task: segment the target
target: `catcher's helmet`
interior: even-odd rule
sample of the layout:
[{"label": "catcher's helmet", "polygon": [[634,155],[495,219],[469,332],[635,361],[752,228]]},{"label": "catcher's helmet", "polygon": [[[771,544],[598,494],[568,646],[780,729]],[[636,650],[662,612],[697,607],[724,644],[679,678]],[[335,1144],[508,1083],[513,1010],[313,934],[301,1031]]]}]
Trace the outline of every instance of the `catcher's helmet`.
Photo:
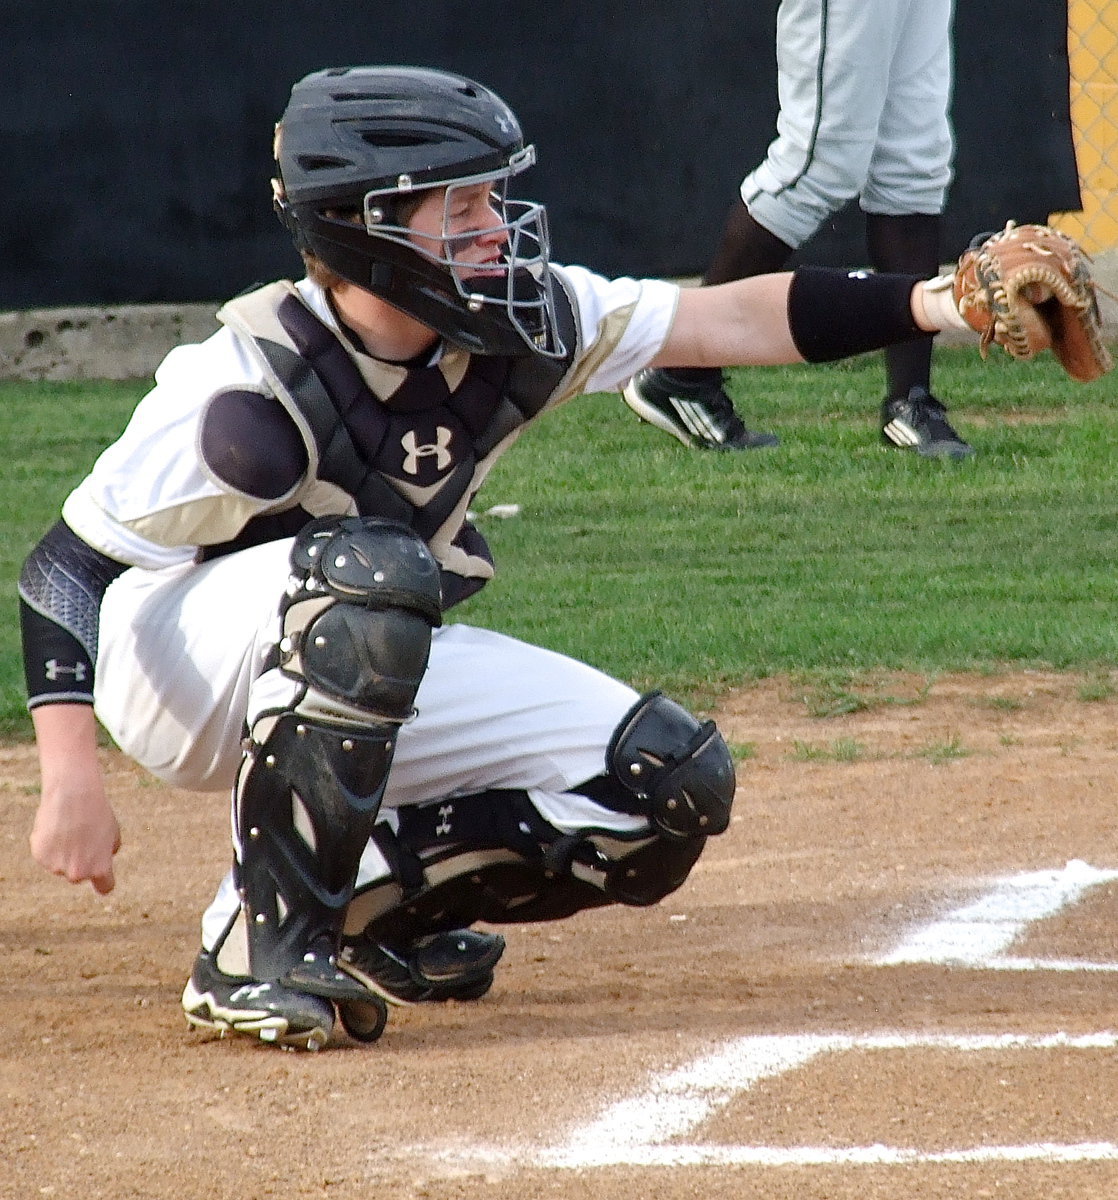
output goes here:
[{"label": "catcher's helmet", "polygon": [[[525,145],[519,123],[509,107],[494,93],[469,79],[435,70],[395,66],[368,66],[320,70],[297,82],[276,131],[275,209],[299,249],[310,251],[331,270],[428,325],[450,341],[478,354],[541,354],[552,358],[565,353],[555,323],[545,210],[538,204],[506,200],[506,180],[534,163],[534,147]],[[470,275],[465,264],[455,262],[455,243],[445,218],[454,187],[491,183],[495,228],[506,236],[500,270]],[[433,188],[447,188],[442,235],[428,251],[409,234],[400,201]]]}]

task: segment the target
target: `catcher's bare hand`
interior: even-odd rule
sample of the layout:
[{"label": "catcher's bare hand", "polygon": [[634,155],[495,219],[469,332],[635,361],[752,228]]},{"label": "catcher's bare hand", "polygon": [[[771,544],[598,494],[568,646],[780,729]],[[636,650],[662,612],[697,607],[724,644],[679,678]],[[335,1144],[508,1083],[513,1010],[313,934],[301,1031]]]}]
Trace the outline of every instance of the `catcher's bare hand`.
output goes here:
[{"label": "catcher's bare hand", "polygon": [[115,885],[113,857],[121,847],[121,834],[117,819],[105,794],[103,782],[99,778],[91,780],[74,779],[69,785],[44,790],[29,839],[32,856],[43,868],[75,884],[88,881],[99,894],[108,894]]},{"label": "catcher's bare hand", "polygon": [[1101,321],[1089,259],[1072,237],[1047,225],[1017,225],[1011,220],[1002,231],[976,239],[960,259],[954,277],[953,289],[957,309],[969,326],[981,334],[980,349],[984,357],[992,341],[1016,358],[1027,359],[1050,347],[1070,377],[1081,382],[1094,381],[1111,369],[1114,362],[1103,340]]},{"label": "catcher's bare hand", "polygon": [[96,730],[92,707],[84,704],[57,703],[38,706],[32,710],[40,759],[41,787],[40,801],[30,836],[30,849],[35,861],[47,870],[76,884],[88,881],[99,894],[108,894],[115,885],[113,858],[121,846],[121,831],[109,800],[97,753]]}]

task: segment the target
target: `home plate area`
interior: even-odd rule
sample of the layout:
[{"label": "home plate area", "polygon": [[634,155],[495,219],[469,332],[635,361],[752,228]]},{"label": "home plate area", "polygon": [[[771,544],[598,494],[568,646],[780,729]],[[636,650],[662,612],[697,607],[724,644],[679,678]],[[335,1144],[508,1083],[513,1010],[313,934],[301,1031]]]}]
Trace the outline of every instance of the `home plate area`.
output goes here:
[{"label": "home plate area", "polygon": [[1089,1200],[1118,1197],[1118,807],[1115,803],[1118,698],[1086,704],[1074,679],[1048,674],[939,678],[930,691],[905,678],[882,682],[891,697],[918,696],[825,721],[808,714],[791,680],[762,681],[725,701],[718,723],[744,753],[731,829],[710,841],[686,884],[656,906],[589,910],[564,921],[501,927],[509,942],[492,991],[479,1001],[395,1009],[380,1043],[339,1042],[318,1055],[284,1054],[253,1039],[212,1039],[184,1026],[178,996],[197,949],[197,918],[228,865],[228,808],[149,782],[112,751],[103,758],[124,837],[116,890],[105,899],[49,876],[26,853],[38,793],[31,746],[2,747],[0,875],[4,881],[5,1045],[0,1058],[0,1200],[52,1194],[94,1200],[214,1200],[214,1196],[410,1200],[754,1200]]},{"label": "home plate area", "polygon": [[[865,1031],[755,1033],[725,1040],[671,1068],[656,1072],[548,1145],[414,1146],[415,1153],[471,1170],[530,1163],[535,1168],[586,1172],[604,1168],[752,1167],[756,1168],[887,1167],[926,1164],[1062,1164],[1118,1162],[1118,1134],[1105,1107],[1118,1093],[1118,1020],[1115,1029],[994,1032],[881,1029]],[[974,884],[968,898],[901,932],[892,946],[869,957],[865,965],[887,973],[912,972],[916,988],[929,970],[968,974],[1054,972],[1067,976],[1118,971],[1118,962],[1061,954],[1062,942],[1083,940],[1075,931],[1088,904],[1118,873],[1074,860],[1059,869],[1022,872]],[[855,1107],[841,1102],[854,1094],[861,1098]]]}]

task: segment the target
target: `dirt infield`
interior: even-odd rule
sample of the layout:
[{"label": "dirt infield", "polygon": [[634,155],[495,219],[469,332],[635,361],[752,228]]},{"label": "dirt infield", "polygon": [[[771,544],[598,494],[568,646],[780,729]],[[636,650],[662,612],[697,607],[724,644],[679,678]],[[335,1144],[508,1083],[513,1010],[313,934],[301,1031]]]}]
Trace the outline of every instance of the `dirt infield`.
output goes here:
[{"label": "dirt infield", "polygon": [[[0,1050],[0,1196],[180,1200],[269,1197],[516,1198],[774,1197],[801,1200],[1003,1197],[1025,1200],[1118,1196],[1118,881],[1118,730],[1111,681],[1037,673],[999,677],[881,678],[854,694],[822,696],[787,680],[770,681],[727,699],[719,723],[742,754],[735,818],[680,892],[655,909],[600,911],[547,927],[513,926],[494,990],[482,1002],[396,1009],[378,1045],[339,1044],[320,1055],[286,1053],[246,1040],[212,1040],[186,1027],[177,1000],[197,946],[197,920],[228,860],[224,801],[190,796],[151,782],[115,754],[104,754],[124,834],[114,894],[104,899],[45,875],[25,848],[36,799],[33,753],[26,745],[0,749],[3,1046]],[[846,715],[814,716],[829,704]]]}]

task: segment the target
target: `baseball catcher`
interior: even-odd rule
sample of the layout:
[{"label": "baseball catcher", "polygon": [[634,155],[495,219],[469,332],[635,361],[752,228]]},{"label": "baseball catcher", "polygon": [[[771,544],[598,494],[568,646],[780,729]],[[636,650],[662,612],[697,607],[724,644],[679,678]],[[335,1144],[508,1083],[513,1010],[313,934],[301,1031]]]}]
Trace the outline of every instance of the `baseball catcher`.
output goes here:
[{"label": "baseball catcher", "polygon": [[682,886],[708,839],[727,830],[735,792],[735,768],[719,731],[658,691],[643,694],[579,661],[455,620],[454,607],[493,577],[494,560],[468,509],[495,462],[528,426],[585,392],[619,389],[642,366],[758,364],[839,359],[962,322],[951,292],[914,277],[809,268],[696,290],[551,264],[544,209],[507,194],[536,157],[509,106],[484,86],[454,74],[408,67],[358,67],[318,71],[297,83],[276,131],[272,204],[302,256],[306,277],[269,283],[224,305],[219,333],[168,355],[124,431],[62,505],[61,518],[28,556],[20,582],[25,666],[43,785],[30,848],[45,869],[109,892],[120,832],[98,765],[95,714],[125,753],[173,786],[232,797],[232,867],[202,919],[201,945],[181,1001],[192,1026],[316,1050],[343,1031],[362,1041],[382,1036],[389,1004],[477,999],[491,987],[505,940],[474,925],[557,920],[594,905],[652,905]]}]

